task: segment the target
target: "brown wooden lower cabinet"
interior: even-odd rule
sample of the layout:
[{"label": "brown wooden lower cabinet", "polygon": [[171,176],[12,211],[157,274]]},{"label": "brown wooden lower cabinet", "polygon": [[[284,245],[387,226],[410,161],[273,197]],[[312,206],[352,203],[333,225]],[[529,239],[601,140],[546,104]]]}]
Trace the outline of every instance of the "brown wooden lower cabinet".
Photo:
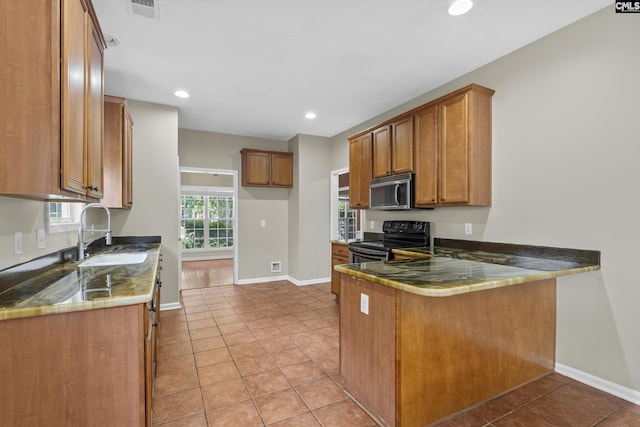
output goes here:
[{"label": "brown wooden lower cabinet", "polygon": [[335,295],[337,300],[339,300],[340,288],[340,273],[334,269],[335,265],[345,264],[349,263],[349,254],[348,245],[341,243],[332,243],[331,271],[331,292]]},{"label": "brown wooden lower cabinet", "polygon": [[147,327],[159,320],[150,318],[147,304],[133,305],[0,321],[0,377],[2,381],[0,388],[0,414],[5,425],[90,426],[151,426],[150,398],[151,388],[150,383],[154,356],[151,350],[156,335],[148,334]]},{"label": "brown wooden lower cabinet", "polygon": [[[556,280],[550,279],[446,297],[426,297],[398,290],[341,273],[340,334],[341,371],[348,391],[383,423],[390,426],[410,427],[427,425],[493,397],[552,371],[555,363],[556,299]],[[361,312],[362,294],[368,296],[369,315]]]}]

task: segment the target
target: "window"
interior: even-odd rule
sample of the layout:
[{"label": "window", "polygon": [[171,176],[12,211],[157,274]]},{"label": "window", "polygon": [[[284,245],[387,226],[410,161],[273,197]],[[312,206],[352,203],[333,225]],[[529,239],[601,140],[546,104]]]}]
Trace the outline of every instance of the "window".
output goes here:
[{"label": "window", "polygon": [[45,223],[48,233],[54,233],[72,231],[76,231],[80,224],[80,215],[85,205],[84,203],[49,202],[45,204]]},{"label": "window", "polygon": [[181,195],[181,222],[182,250],[207,250],[219,248],[233,248],[233,196],[226,194],[217,194],[213,195]]},{"label": "window", "polygon": [[356,238],[357,224],[357,210],[350,209],[349,204],[349,189],[340,188],[338,192],[338,235],[340,240],[352,240]]}]

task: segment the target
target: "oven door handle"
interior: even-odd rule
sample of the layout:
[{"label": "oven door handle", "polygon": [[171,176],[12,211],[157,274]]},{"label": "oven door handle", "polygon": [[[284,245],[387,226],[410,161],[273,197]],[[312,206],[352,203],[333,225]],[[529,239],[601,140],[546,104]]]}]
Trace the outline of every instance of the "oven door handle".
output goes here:
[{"label": "oven door handle", "polygon": [[358,254],[374,256],[382,258],[386,255],[386,252],[384,251],[374,249],[370,249],[362,247],[353,247],[355,248],[349,247],[349,251],[355,254]]}]

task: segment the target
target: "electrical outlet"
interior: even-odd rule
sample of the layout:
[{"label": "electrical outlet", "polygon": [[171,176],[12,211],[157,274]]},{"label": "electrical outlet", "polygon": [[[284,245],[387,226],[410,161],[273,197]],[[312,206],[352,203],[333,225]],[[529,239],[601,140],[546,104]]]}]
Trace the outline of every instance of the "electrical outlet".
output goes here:
[{"label": "electrical outlet", "polygon": [[465,223],[465,235],[472,235],[472,223]]},{"label": "electrical outlet", "polygon": [[22,232],[15,232],[14,235],[14,252],[17,256],[17,254],[22,254],[23,250],[22,237]]},{"label": "electrical outlet", "polygon": [[45,230],[43,229],[37,229],[36,234],[37,249],[43,249],[46,247],[46,243]]},{"label": "electrical outlet", "polygon": [[264,228],[265,226],[266,228],[266,219],[265,221],[264,219],[260,221],[260,226]]},{"label": "electrical outlet", "polygon": [[360,307],[360,311],[364,314],[368,315],[369,313],[369,296],[366,294],[361,293]]}]

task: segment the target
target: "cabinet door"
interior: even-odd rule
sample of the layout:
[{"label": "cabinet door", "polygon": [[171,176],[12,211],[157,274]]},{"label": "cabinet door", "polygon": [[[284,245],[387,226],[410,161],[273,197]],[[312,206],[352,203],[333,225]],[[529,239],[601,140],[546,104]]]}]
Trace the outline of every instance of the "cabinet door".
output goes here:
[{"label": "cabinet door", "polygon": [[366,209],[369,205],[369,186],[372,175],[372,138],[370,133],[353,139],[349,141],[349,183],[350,207],[354,209]]},{"label": "cabinet door", "polygon": [[349,261],[348,255],[349,251],[347,245],[334,243],[332,245],[331,279],[331,292],[338,297],[340,292],[340,274],[338,271],[334,270],[334,266],[343,264],[347,264]]},{"label": "cabinet door", "polygon": [[438,149],[437,108],[435,105],[418,112],[414,115],[415,127],[415,200],[417,206],[432,206],[437,204]]},{"label": "cabinet door", "polygon": [[391,124],[392,131],[391,152],[392,170],[392,174],[409,173],[414,171],[414,130],[413,115]]},{"label": "cabinet door", "polygon": [[103,167],[103,107],[103,52],[94,26],[87,13],[88,35],[88,47],[89,49],[87,73],[89,81],[87,97],[88,112],[89,112],[87,125],[88,167],[87,179],[88,185],[87,195],[98,198],[102,198],[104,194]]},{"label": "cabinet door", "polygon": [[105,97],[104,110],[104,145],[103,156],[104,178],[104,196],[102,202],[111,208],[117,208],[122,207],[122,190],[123,160],[123,146],[122,142],[123,124],[123,103],[117,102],[120,98]]},{"label": "cabinet door", "polygon": [[[2,98],[0,105],[0,169],[2,176],[0,180],[0,194],[45,194],[60,191],[59,128],[60,113],[59,109],[60,77],[58,73],[60,62],[58,42],[60,35],[58,2],[3,1],[0,22],[0,56],[2,63],[0,67],[0,91]],[[52,19],[51,14],[56,14],[56,19]],[[56,75],[52,79],[52,69]]]},{"label": "cabinet door", "polygon": [[61,188],[81,194],[87,193],[85,151],[86,123],[86,74],[85,51],[87,36],[87,26],[88,14],[84,3],[80,0],[64,0],[62,4],[62,49],[61,128]]},{"label": "cabinet door", "polygon": [[124,123],[123,132],[123,143],[124,141],[123,154],[122,191],[123,207],[132,207],[133,203],[133,121],[126,102],[124,103],[123,118]]},{"label": "cabinet door", "polygon": [[293,186],[293,156],[290,154],[271,153],[271,184],[274,186],[278,186],[289,187]]},{"label": "cabinet door", "polygon": [[443,102],[440,106],[440,131],[441,135],[440,160],[439,202],[447,204],[467,204],[469,200],[469,134],[468,105],[469,93],[467,92]]},{"label": "cabinet door", "polygon": [[266,152],[245,152],[245,158],[243,176],[245,180],[242,185],[251,185],[268,186],[270,183],[270,154]]},{"label": "cabinet door", "polygon": [[125,99],[120,97],[104,96],[104,140],[103,144],[104,196],[102,202],[111,208],[124,208],[132,206],[132,129],[133,123]]},{"label": "cabinet door", "polygon": [[372,132],[373,144],[373,177],[375,178],[387,176],[391,174],[392,170],[391,158],[392,154],[391,147],[391,131],[390,126],[384,126],[377,129]]},{"label": "cabinet door", "polygon": [[[385,425],[396,426],[395,414],[396,410],[396,343],[395,339],[396,311],[396,293],[395,289],[364,280],[341,274],[340,307],[340,351],[341,373],[344,377],[346,388],[367,408],[384,421]],[[361,312],[361,302],[362,298],[368,298],[368,314]]]}]

